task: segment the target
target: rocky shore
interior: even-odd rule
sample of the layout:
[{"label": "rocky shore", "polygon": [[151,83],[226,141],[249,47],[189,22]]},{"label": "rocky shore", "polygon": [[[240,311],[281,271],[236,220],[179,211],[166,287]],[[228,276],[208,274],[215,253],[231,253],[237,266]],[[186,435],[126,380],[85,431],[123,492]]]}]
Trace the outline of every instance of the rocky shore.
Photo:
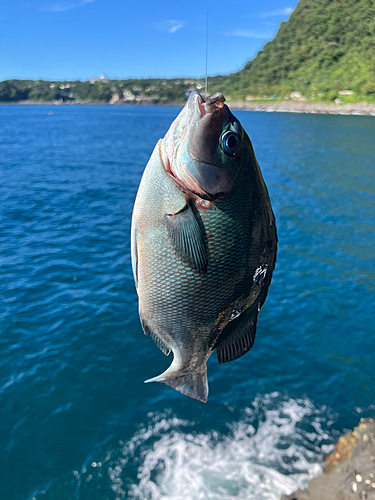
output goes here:
[{"label": "rocky shore", "polygon": [[375,500],[375,419],[362,419],[352,433],[341,436],[332,453],[325,458],[325,466],[322,474],[311,481],[306,489],[297,491],[289,496],[283,495],[280,500]]},{"label": "rocky shore", "polygon": [[[304,101],[297,101],[289,100],[287,101],[272,101],[266,102],[252,101],[248,102],[240,101],[226,101],[230,108],[234,110],[244,110],[268,112],[283,112],[298,113],[321,114],[346,115],[362,115],[375,116],[375,104],[362,103],[346,104],[311,103]],[[22,101],[14,103],[0,103],[2,105],[95,105],[103,105],[116,106],[120,105],[131,106],[145,106],[156,105],[149,102],[143,102],[131,103],[121,100],[110,103],[69,102],[65,103],[55,102],[52,101],[48,102]],[[166,103],[162,104],[156,104],[162,106],[183,106],[185,103],[177,104],[175,103],[171,104]]]},{"label": "rocky shore", "polygon": [[287,112],[300,113],[323,114],[346,115],[366,115],[375,116],[375,104],[359,103],[348,104],[311,103],[304,101],[297,101],[289,100],[287,101],[281,101],[259,102],[255,101],[245,102],[230,102],[228,103],[231,109],[273,112]]}]

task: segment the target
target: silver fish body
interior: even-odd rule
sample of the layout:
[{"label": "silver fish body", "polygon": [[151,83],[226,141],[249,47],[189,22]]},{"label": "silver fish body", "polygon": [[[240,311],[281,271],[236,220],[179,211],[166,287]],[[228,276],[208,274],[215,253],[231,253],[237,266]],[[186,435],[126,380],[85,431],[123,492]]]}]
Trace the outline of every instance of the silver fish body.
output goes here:
[{"label": "silver fish body", "polygon": [[146,167],[138,191],[133,212],[131,245],[133,270],[139,301],[139,314],[144,332],[152,338],[165,355],[173,351],[173,362],[163,374],[147,381],[163,382],[188,396],[206,402],[208,394],[206,362],[215,348],[220,363],[229,362],[240,357],[251,349],[254,341],[258,314],[266,298],[276,260],[277,241],[275,221],[266,187],[247,134],[225,104],[223,96],[218,93],[206,99],[193,91],[184,108],[171,126],[165,137],[158,142]]}]

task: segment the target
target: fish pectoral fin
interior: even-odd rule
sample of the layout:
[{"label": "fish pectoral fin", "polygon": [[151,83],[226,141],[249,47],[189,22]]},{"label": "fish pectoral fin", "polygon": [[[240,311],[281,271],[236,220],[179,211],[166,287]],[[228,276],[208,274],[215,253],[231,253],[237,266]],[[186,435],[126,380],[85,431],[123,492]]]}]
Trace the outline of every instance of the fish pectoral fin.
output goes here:
[{"label": "fish pectoral fin", "polygon": [[251,349],[254,343],[258,316],[258,300],[251,307],[243,312],[240,316],[229,323],[227,325],[223,330],[218,339],[215,346],[217,358],[220,364],[232,361],[241,357]]},{"label": "fish pectoral fin", "polygon": [[174,249],[181,259],[195,271],[201,274],[207,273],[208,257],[208,253],[206,240],[203,226],[198,221],[199,214],[195,214],[190,203],[187,203],[183,209],[176,213],[170,214],[166,214],[165,218],[168,235],[171,239]]},{"label": "fish pectoral fin", "polygon": [[156,334],[153,331],[149,326],[146,320],[140,315],[141,323],[143,329],[145,334],[150,337],[152,338],[152,339],[160,350],[167,356],[170,354],[171,350],[163,340]]}]

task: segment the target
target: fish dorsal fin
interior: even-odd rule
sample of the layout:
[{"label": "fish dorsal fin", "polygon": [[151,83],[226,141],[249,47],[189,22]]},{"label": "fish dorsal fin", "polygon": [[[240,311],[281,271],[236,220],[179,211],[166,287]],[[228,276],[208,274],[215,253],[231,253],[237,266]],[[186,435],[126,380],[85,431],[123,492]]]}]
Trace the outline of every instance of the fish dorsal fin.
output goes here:
[{"label": "fish dorsal fin", "polygon": [[235,360],[242,356],[250,350],[254,344],[258,315],[258,300],[248,309],[243,312],[239,317],[228,323],[217,340],[215,347],[218,360],[220,364]]},{"label": "fish dorsal fin", "polygon": [[203,227],[198,221],[199,215],[194,212],[189,202],[178,212],[170,214],[166,214],[166,225],[169,237],[170,237],[174,248],[178,256],[195,271],[201,274],[207,273],[208,257],[208,251]]},{"label": "fish dorsal fin", "polygon": [[160,350],[167,356],[168,356],[171,350],[163,340],[161,340],[159,336],[153,332],[153,331],[149,326],[146,320],[140,315],[141,323],[145,334],[152,338],[152,339]]}]

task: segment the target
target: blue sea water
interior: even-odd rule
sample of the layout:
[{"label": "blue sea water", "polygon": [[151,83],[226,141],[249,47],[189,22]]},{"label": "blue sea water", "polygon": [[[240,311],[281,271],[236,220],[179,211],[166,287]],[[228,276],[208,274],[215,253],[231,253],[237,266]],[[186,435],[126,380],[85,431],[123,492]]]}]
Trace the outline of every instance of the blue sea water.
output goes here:
[{"label": "blue sea water", "polygon": [[144,380],[162,372],[171,363],[141,331],[130,264],[129,233],[132,207],[142,172],[157,140],[163,136],[180,109],[164,107],[46,106],[0,106],[0,500],[226,499],[278,500],[282,493],[291,492],[321,470],[322,456],[330,450],[340,434],[356,425],[360,417],[375,416],[375,263],[374,259],[375,237],[375,119],[371,117],[310,115],[235,111],[251,138],[268,187],[278,225],[279,243],[278,261],[266,304],[260,314],[256,342],[251,352],[235,362],[220,366],[213,355],[208,364],[210,393],[207,405],[186,397],[161,384],[143,384]]}]

